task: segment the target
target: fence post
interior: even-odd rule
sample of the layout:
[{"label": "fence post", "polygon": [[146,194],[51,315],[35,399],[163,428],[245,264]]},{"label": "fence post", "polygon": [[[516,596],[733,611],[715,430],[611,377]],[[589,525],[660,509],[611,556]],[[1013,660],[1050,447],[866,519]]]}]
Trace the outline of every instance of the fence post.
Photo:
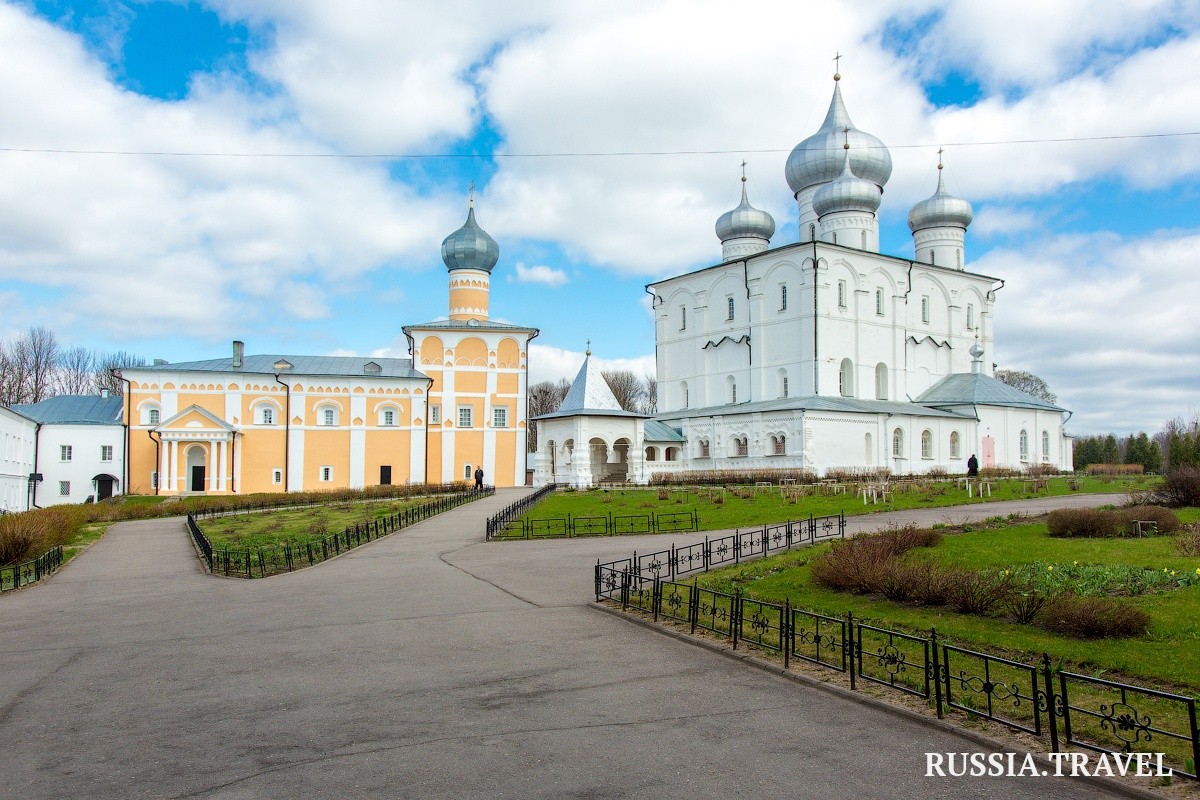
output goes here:
[{"label": "fence post", "polygon": [[932,671],[934,683],[935,694],[936,712],[939,719],[943,719],[941,664],[939,656],[937,635],[935,628],[931,628],[930,635],[930,642],[932,649]]},{"label": "fence post", "polygon": [[654,622],[658,622],[661,598],[661,581],[656,573],[652,588],[652,613]]},{"label": "fence post", "polygon": [[[1053,686],[1053,671],[1049,655],[1044,652],[1042,666],[1045,688],[1042,698],[1049,720],[1049,725],[1051,740],[1051,752],[1059,752],[1059,741],[1055,707],[1055,694]],[[1037,704],[1040,713],[1042,703]]]},{"label": "fence post", "polygon": [[698,589],[697,580],[694,578],[692,590],[689,596],[689,621],[691,628],[691,633],[694,634],[697,626],[699,610]]},{"label": "fence post", "polygon": [[704,570],[705,572],[709,571],[710,563],[710,549],[708,537],[706,535],[703,554],[704,556]]},{"label": "fence post", "polygon": [[850,676],[850,683],[852,691],[856,688],[857,654],[859,649],[857,645],[857,641],[855,636],[853,618],[852,612],[848,611],[846,617],[846,634],[843,638],[843,647],[844,655],[849,658],[848,669]]},{"label": "fence post", "polygon": [[792,615],[790,605],[790,598],[785,597],[784,617],[781,621],[780,632],[781,648],[783,651],[784,664],[785,670],[789,668],[790,656],[790,652],[792,648]]},{"label": "fence post", "polygon": [[740,587],[735,588],[735,594],[731,604],[730,622],[733,641],[733,648],[736,652],[739,638],[740,620],[740,611],[742,603],[741,592]]}]

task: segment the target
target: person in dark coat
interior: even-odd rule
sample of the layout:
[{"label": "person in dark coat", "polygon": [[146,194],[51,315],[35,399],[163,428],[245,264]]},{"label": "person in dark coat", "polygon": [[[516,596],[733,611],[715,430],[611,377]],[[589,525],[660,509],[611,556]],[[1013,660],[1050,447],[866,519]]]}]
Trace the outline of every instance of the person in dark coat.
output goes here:
[{"label": "person in dark coat", "polygon": [[484,473],[481,467],[477,467],[474,473],[475,487],[477,489],[482,489],[483,485]]},{"label": "person in dark coat", "polygon": [[969,478],[978,477],[979,465],[975,454],[972,454],[967,461],[967,475]]}]

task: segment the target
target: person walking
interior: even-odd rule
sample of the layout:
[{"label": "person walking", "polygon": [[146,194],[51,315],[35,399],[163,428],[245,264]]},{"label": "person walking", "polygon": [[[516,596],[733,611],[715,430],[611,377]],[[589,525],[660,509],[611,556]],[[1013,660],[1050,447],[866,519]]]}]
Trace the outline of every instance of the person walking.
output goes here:
[{"label": "person walking", "polygon": [[484,473],[481,467],[477,467],[474,473],[475,487],[477,489],[482,489],[483,485]]},{"label": "person walking", "polygon": [[978,476],[979,468],[978,461],[975,454],[972,454],[967,461],[967,478],[973,478]]}]

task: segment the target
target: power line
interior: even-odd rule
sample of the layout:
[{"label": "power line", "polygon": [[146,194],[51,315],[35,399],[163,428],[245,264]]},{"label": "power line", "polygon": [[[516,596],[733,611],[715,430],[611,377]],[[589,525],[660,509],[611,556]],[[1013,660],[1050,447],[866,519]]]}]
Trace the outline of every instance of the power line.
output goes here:
[{"label": "power line", "polygon": [[[0,147],[0,152],[33,154],[215,158],[341,159],[381,160],[506,159],[625,157],[755,154],[789,153],[793,148],[686,150],[608,151],[549,152],[535,153],[348,153],[242,152],[143,150],[119,150],[17,147]],[[1094,136],[926,143],[890,145],[884,148],[889,150],[927,148],[936,146],[961,148],[991,146],[1090,142],[1200,136],[1200,131],[1165,133],[1126,134]]]}]

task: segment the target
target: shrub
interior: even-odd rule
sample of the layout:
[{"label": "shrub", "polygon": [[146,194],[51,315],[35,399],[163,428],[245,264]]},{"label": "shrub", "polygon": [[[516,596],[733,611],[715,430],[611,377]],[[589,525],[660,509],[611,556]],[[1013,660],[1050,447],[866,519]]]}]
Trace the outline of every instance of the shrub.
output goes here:
[{"label": "shrub", "polygon": [[883,592],[885,580],[892,591],[895,578],[892,562],[901,554],[916,547],[929,547],[941,542],[941,532],[910,527],[898,528],[833,543],[831,550],[812,561],[812,579],[819,585],[835,590],[859,593]]},{"label": "shrub", "polygon": [[1117,517],[1110,512],[1098,509],[1079,508],[1077,509],[1062,509],[1051,511],[1048,517],[1048,531],[1050,536],[1066,538],[1079,537],[1095,538],[1104,537],[1116,537],[1118,532]]},{"label": "shrub", "polygon": [[1200,557],[1200,523],[1196,523],[1188,526],[1182,530],[1176,538],[1175,545],[1177,552],[1186,557]]},{"label": "shrub", "polygon": [[947,602],[960,613],[982,615],[988,614],[1007,598],[1012,591],[1012,577],[1005,572],[955,571],[948,577]]},{"label": "shrub", "polygon": [[1048,478],[1059,475],[1060,471],[1056,466],[1049,464],[1034,464],[1024,469],[1024,475],[1030,478]]},{"label": "shrub", "polygon": [[1150,616],[1141,609],[1115,599],[1106,597],[1081,597],[1066,595],[1048,602],[1036,619],[1039,626],[1055,632],[1080,638],[1130,637],[1145,634],[1150,624]]},{"label": "shrub", "polygon": [[0,516],[0,565],[8,565],[39,557],[51,548],[68,542],[86,521],[85,506],[64,505]]},{"label": "shrub", "polygon": [[877,578],[878,584],[877,590],[887,598],[898,601],[909,601],[923,605],[942,605],[946,603],[949,588],[951,573],[936,562],[925,559],[894,559],[888,562],[886,566],[880,570]]},{"label": "shrub", "polygon": [[1200,506],[1200,466],[1182,466],[1170,471],[1165,477],[1159,492],[1163,502],[1167,505],[1173,507],[1193,507]]},{"label": "shrub", "polygon": [[1018,624],[1030,624],[1036,617],[1057,595],[1031,584],[1013,586],[1011,591],[1001,600],[1001,605],[1014,619]]},{"label": "shrub", "polygon": [[1180,520],[1174,512],[1165,507],[1153,505],[1143,505],[1122,508],[1112,512],[1118,521],[1118,529],[1121,536],[1133,536],[1135,532],[1134,521],[1149,521],[1155,523],[1159,534],[1171,534],[1177,532],[1181,527]]},{"label": "shrub", "polygon": [[1086,470],[1088,476],[1107,476],[1140,475],[1145,472],[1145,467],[1141,464],[1088,464]]}]

